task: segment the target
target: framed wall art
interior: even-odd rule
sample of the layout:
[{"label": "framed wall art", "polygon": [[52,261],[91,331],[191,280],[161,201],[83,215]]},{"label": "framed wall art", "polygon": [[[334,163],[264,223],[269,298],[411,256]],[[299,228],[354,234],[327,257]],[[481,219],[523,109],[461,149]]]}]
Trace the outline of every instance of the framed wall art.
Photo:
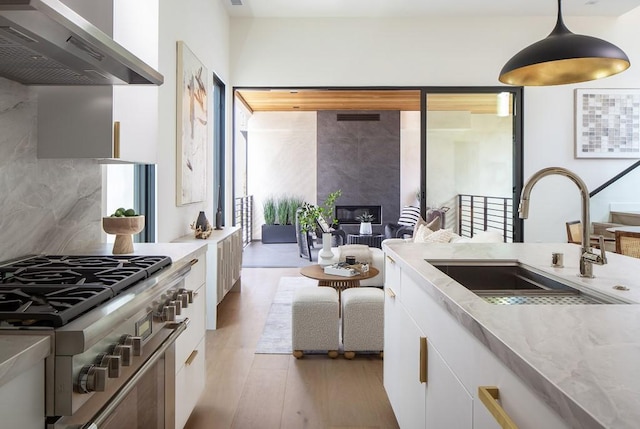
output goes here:
[{"label": "framed wall art", "polygon": [[640,89],[575,89],[575,158],[640,158]]},{"label": "framed wall art", "polygon": [[177,137],[177,168],[176,172],[177,194],[176,204],[180,206],[197,202],[205,201],[207,185],[207,167],[208,115],[208,73],[206,68],[183,41],[177,41]]}]

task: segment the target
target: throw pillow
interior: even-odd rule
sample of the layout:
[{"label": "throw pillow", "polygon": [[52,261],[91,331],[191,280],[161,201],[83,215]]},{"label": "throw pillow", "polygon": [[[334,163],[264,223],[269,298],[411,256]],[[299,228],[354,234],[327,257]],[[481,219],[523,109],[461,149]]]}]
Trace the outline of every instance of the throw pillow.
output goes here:
[{"label": "throw pillow", "polygon": [[500,243],[504,242],[502,233],[495,231],[484,231],[474,235],[468,242],[481,243]]},{"label": "throw pillow", "polygon": [[439,217],[435,217],[432,221],[426,224],[427,227],[433,231],[437,231],[437,230],[441,229],[441,218]]},{"label": "throw pillow", "polygon": [[354,256],[357,262],[366,263],[371,263],[373,259],[371,249],[367,245],[357,244],[349,244],[347,245],[339,246],[339,262],[345,262],[346,256]]},{"label": "throw pillow", "polygon": [[414,242],[418,243],[422,243],[427,242],[427,240],[429,236],[434,234],[435,233],[424,224],[421,225],[416,228],[416,231],[414,231]]},{"label": "throw pillow", "polygon": [[399,218],[397,224],[410,227],[416,225],[420,216],[420,208],[413,206],[405,206],[402,210]]},{"label": "throw pillow", "polygon": [[455,236],[451,229],[441,229],[435,232],[426,237],[425,242],[442,243],[447,243]]},{"label": "throw pillow", "polygon": [[426,222],[421,218],[423,217],[418,217],[418,219],[415,225],[414,224],[413,235],[414,242],[417,235],[417,233],[420,228],[420,226],[426,226]]}]

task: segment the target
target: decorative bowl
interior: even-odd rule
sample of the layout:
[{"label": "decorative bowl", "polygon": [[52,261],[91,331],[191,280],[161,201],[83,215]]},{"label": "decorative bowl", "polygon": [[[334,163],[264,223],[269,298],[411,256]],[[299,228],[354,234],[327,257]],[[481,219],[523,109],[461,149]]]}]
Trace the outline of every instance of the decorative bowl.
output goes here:
[{"label": "decorative bowl", "polygon": [[132,253],[134,252],[132,235],[140,232],[144,229],[145,223],[145,218],[143,214],[138,216],[124,217],[103,217],[103,223],[102,221],[103,230],[108,234],[112,234],[116,236],[112,252],[114,254],[121,254]]}]

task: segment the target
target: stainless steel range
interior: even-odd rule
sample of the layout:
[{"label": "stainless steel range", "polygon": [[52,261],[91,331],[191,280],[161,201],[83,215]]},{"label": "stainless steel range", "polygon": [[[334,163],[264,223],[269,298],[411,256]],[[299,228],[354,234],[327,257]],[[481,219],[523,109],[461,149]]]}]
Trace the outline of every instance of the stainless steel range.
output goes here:
[{"label": "stainless steel range", "polygon": [[[193,292],[184,288],[184,280],[196,260],[176,266],[167,256],[82,256],[41,255],[14,260],[0,265],[0,328],[3,334],[47,334],[52,336],[55,351],[46,364],[46,408],[49,428],[170,427],[171,411],[164,408],[165,397],[171,389],[170,371],[164,369],[165,355],[177,338],[186,328],[189,319],[181,320],[182,309],[193,302]],[[127,412],[127,403],[137,403],[136,410]]]}]

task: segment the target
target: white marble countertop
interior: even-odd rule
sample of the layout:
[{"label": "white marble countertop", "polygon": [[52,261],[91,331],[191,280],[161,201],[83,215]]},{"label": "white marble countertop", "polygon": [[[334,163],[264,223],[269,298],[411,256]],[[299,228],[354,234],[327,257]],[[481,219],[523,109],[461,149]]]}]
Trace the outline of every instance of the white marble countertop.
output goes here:
[{"label": "white marble countertop", "polygon": [[51,344],[50,336],[36,335],[0,335],[0,387],[24,371],[29,369],[35,364],[44,359],[50,354]]},{"label": "white marble countertop", "polygon": [[[603,266],[594,265],[594,279],[578,278],[579,246],[571,244],[485,244],[477,243],[455,244],[421,244],[387,241],[382,248],[405,269],[409,268],[414,278],[420,280],[427,293],[484,344],[506,365],[533,389],[574,428],[637,428],[640,423],[640,303],[640,266],[640,260],[608,253],[608,264]],[[632,304],[575,305],[496,305],[488,303],[425,261],[517,261],[535,271],[541,272],[587,292],[597,291]],[[551,268],[551,252],[564,252],[564,268]],[[618,285],[629,287],[628,292],[611,289]]]},{"label": "white marble countertop", "polygon": [[[207,243],[205,239],[186,243],[134,243],[134,251],[131,255],[156,255],[169,256],[173,263],[189,260],[207,251]],[[72,254],[107,255],[112,255],[113,243],[99,243],[92,246],[72,252]]]}]

